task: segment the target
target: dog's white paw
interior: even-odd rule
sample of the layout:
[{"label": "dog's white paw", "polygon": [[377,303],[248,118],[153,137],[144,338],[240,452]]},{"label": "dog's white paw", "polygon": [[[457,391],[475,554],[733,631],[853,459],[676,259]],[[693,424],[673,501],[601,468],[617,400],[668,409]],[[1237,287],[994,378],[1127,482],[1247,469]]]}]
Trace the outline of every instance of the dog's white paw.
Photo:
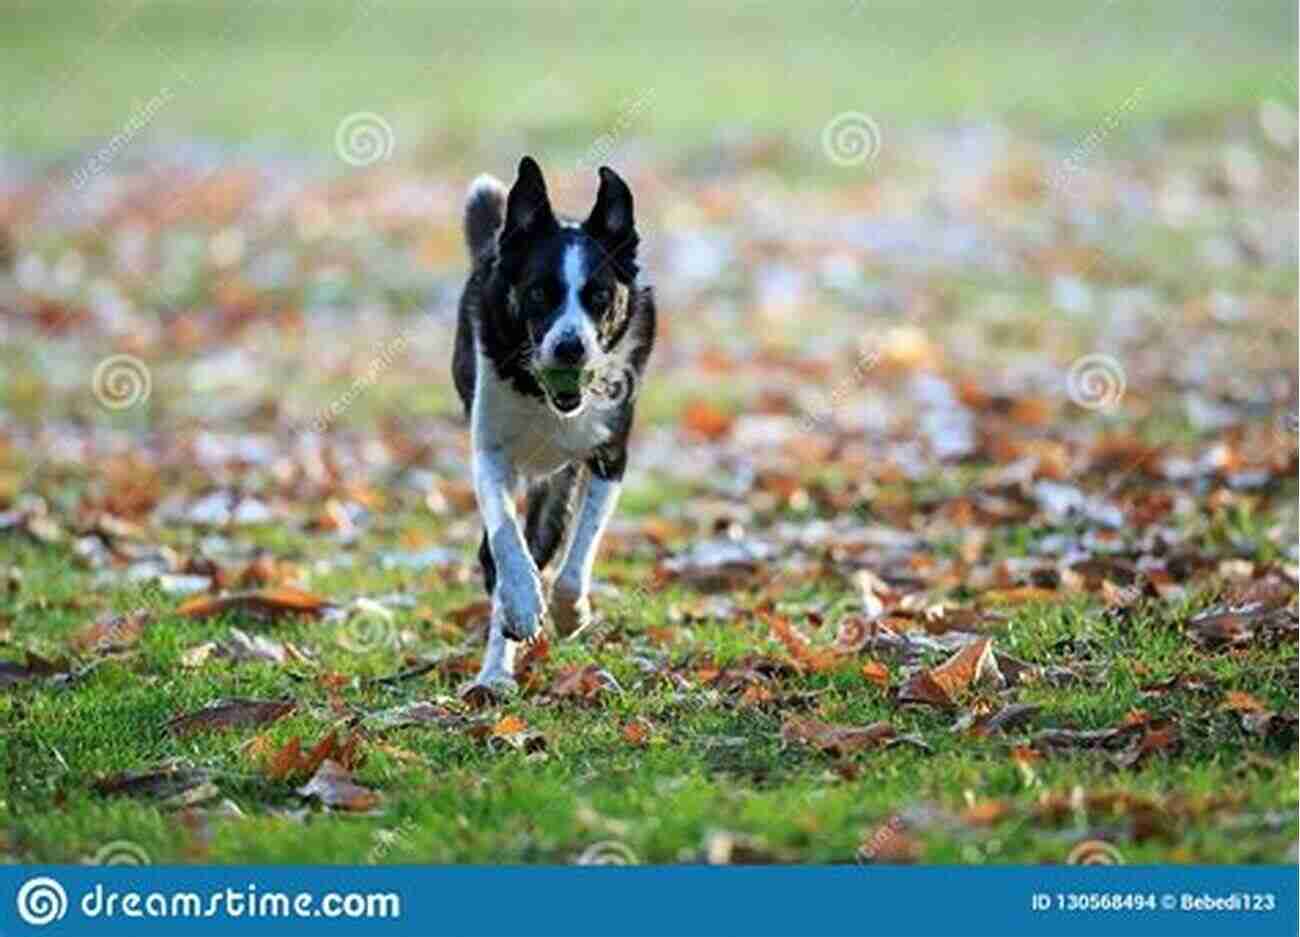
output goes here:
[{"label": "dog's white paw", "polygon": [[520,642],[530,641],[540,633],[545,612],[545,602],[540,579],[529,571],[528,575],[502,578],[498,581],[493,600],[499,614],[504,635],[512,640]]},{"label": "dog's white paw", "polygon": [[552,591],[549,609],[550,620],[554,623],[556,631],[561,637],[573,637],[590,625],[593,619],[593,613],[589,597],[557,581]]},{"label": "dog's white paw", "polygon": [[497,580],[493,596],[493,616],[500,621],[502,631],[507,638],[521,642],[531,640],[540,633],[546,609],[542,583],[532,559],[522,545],[502,540],[499,544],[494,540],[494,554],[497,564]]},{"label": "dog's white paw", "polygon": [[471,682],[463,686],[459,692],[460,697],[472,706],[490,705],[518,692],[518,682],[509,674],[502,671],[488,674],[481,673]]}]

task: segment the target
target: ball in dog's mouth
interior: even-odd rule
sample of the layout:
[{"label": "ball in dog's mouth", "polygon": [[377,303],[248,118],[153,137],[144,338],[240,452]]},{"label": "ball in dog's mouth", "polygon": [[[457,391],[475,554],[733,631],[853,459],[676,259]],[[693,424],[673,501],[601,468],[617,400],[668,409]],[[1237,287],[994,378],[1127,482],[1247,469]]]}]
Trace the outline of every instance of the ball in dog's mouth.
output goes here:
[{"label": "ball in dog's mouth", "polygon": [[583,399],[584,372],[580,369],[572,368],[549,368],[538,371],[538,378],[551,405],[559,412],[566,415],[574,413],[581,407]]}]

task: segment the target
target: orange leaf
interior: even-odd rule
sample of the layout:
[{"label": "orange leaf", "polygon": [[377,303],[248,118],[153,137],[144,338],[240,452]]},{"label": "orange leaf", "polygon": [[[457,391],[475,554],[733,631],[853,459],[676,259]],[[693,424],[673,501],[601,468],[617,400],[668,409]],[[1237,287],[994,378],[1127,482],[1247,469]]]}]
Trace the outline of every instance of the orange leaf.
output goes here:
[{"label": "orange leaf", "polygon": [[492,728],[492,735],[503,737],[513,735],[527,731],[528,727],[526,722],[521,718],[512,714],[507,714],[500,719]]},{"label": "orange leaf", "polygon": [[640,746],[647,744],[650,736],[651,727],[649,721],[638,717],[626,723],[623,728],[622,733],[624,740],[633,745]]},{"label": "orange leaf", "polygon": [[861,673],[863,677],[883,690],[888,688],[890,677],[888,668],[880,662],[869,660],[861,667]]},{"label": "orange leaf", "polygon": [[682,411],[682,422],[689,431],[710,440],[716,440],[726,435],[731,427],[733,420],[731,416],[711,402],[697,399],[688,403]]},{"label": "orange leaf", "polygon": [[998,668],[992,649],[992,639],[982,638],[967,645],[947,661],[930,672],[934,680],[943,689],[949,698],[954,698],[974,684],[988,682],[1000,686],[1005,682]]},{"label": "orange leaf", "polygon": [[318,596],[287,587],[277,589],[238,593],[220,597],[202,596],[184,602],[177,609],[178,614],[192,618],[205,618],[233,610],[243,611],[262,618],[276,619],[290,615],[303,615],[316,618],[331,605],[326,600]]},{"label": "orange leaf", "polygon": [[1225,695],[1225,699],[1220,708],[1239,712],[1263,712],[1268,710],[1264,704],[1250,694],[1240,691],[1228,691]]}]

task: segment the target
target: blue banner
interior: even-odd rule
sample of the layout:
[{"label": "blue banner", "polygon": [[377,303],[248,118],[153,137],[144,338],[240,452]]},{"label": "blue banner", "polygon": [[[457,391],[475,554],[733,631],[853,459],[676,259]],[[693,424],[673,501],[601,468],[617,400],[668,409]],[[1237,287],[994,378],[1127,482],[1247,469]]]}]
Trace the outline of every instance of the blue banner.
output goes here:
[{"label": "blue banner", "polygon": [[313,935],[555,935],[561,937],[628,935],[743,935],[747,937],[816,937],[820,935],[1138,935],[1142,937],[1210,935],[1297,935],[1298,922],[1296,866],[1095,866],[901,867],[676,867],[182,866],[0,866],[0,937],[148,935],[284,935],[293,926]]}]

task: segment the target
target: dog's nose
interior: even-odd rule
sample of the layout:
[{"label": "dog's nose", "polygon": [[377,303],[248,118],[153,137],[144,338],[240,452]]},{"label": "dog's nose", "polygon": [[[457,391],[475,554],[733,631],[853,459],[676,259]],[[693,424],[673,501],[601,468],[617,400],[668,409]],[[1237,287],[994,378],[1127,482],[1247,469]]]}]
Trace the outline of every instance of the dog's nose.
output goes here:
[{"label": "dog's nose", "polygon": [[585,346],[577,334],[571,333],[562,336],[555,345],[552,353],[554,358],[558,363],[569,366],[577,366],[582,364],[586,356]]}]

